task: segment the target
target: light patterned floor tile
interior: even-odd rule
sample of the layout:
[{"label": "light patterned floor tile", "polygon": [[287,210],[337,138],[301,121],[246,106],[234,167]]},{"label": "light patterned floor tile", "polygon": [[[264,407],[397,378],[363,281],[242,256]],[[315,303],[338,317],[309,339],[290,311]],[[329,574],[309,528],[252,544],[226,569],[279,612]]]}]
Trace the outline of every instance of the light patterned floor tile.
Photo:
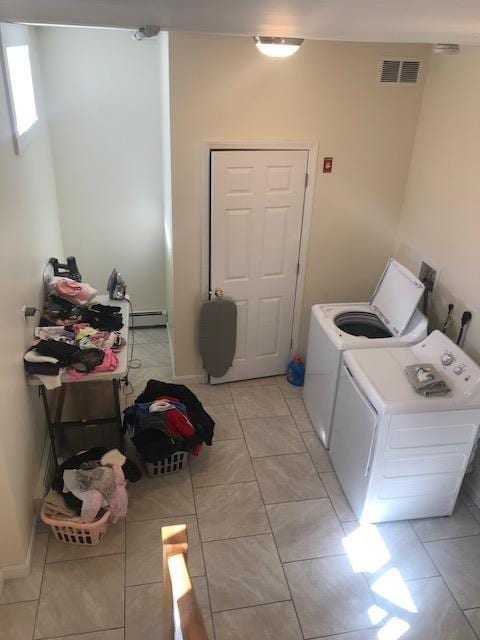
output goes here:
[{"label": "light patterned floor tile", "polygon": [[438,576],[438,571],[412,529],[408,521],[391,522],[374,525],[361,525],[356,522],[344,522],[343,527],[346,534],[344,541],[345,548],[353,565],[364,573],[369,583],[373,583],[387,571],[393,569],[399,572],[403,580],[408,580]]},{"label": "light patterned floor tile", "polygon": [[388,640],[392,637],[402,640],[475,640],[475,635],[462,612],[440,577],[436,577],[410,581],[403,583],[397,581],[394,576],[391,580],[386,576],[378,591],[383,593],[383,598],[379,593],[375,593],[376,604],[387,613],[382,631],[378,635],[380,640]]},{"label": "light patterned floor tile", "polygon": [[315,467],[319,473],[327,473],[333,471],[333,468],[328,451],[323,446],[319,438],[315,432],[308,432],[302,434],[303,439],[308,450],[312,458]]},{"label": "light patterned floor tile", "polygon": [[277,381],[276,376],[271,377],[256,378],[244,380],[241,380],[229,383],[231,389],[251,387],[262,387],[276,385]]},{"label": "light patterned floor tile", "polygon": [[480,637],[480,608],[465,610],[464,613],[476,634]]},{"label": "light patterned floor tile", "polygon": [[35,638],[47,638],[58,635],[65,635],[123,627],[125,555],[124,554],[46,564],[35,630]]},{"label": "light patterned floor tile", "polygon": [[181,516],[176,517],[127,523],[126,566],[126,584],[129,586],[162,581],[162,554],[161,531],[162,527],[177,524],[186,524],[188,539],[188,565],[191,577],[205,574],[196,516]]},{"label": "light patterned floor tile", "polygon": [[[125,640],[162,640],[162,583],[153,583],[145,585],[129,587],[126,590],[126,617]],[[205,577],[197,577],[192,579],[192,585],[204,619],[209,639],[213,640],[213,631],[208,596],[208,591]]]},{"label": "light patterned floor tile", "polygon": [[293,420],[290,416],[280,416],[282,417],[248,419],[242,420],[242,427],[251,457],[257,457],[290,453],[301,453],[306,451],[305,445],[299,432]]},{"label": "light patterned floor tile", "polygon": [[451,516],[423,519],[412,520],[411,523],[420,539],[425,542],[429,541],[480,534],[480,526],[467,507],[462,502],[458,502]]},{"label": "light patterned floor tile", "polygon": [[366,628],[374,626],[368,610],[374,605],[374,601],[364,577],[360,574],[354,572],[347,556],[340,555],[332,557],[289,563],[284,566],[288,582],[305,639]]},{"label": "light patterned floor tile", "polygon": [[265,640],[303,640],[303,638],[292,603],[288,601],[222,612],[214,614],[214,624],[216,636],[216,640],[244,640],[248,638],[261,638]]},{"label": "light patterned floor tile", "polygon": [[31,571],[28,577],[6,580],[0,592],[0,604],[20,602],[23,601],[35,600],[39,598],[49,534],[43,533],[35,536],[32,560]]},{"label": "light patterned floor tile", "polygon": [[142,367],[138,369],[131,369],[129,373],[129,380],[131,387],[128,391],[133,391],[130,396],[133,400],[144,391],[148,381],[151,379],[167,382],[173,381],[173,373],[170,366],[164,367]]},{"label": "light patterned floor tile", "polygon": [[[158,343],[162,344],[169,345],[168,332],[166,327],[149,327],[147,328],[136,328],[134,331],[134,336],[135,344],[147,344]],[[131,336],[128,342],[131,342]]]},{"label": "light patterned floor tile", "polygon": [[47,640],[124,640],[124,628],[120,628],[111,630],[88,633],[77,635],[72,635],[52,638]]},{"label": "light patterned floor tile", "polygon": [[[194,514],[195,510],[190,476],[188,468],[167,476],[150,478],[144,475],[138,482],[129,484],[128,490],[129,496],[129,509],[127,515],[127,522],[172,516]],[[202,449],[200,456],[204,455],[206,449]]]},{"label": "light patterned floor tile", "polygon": [[228,538],[270,533],[270,527],[261,496],[256,482],[249,482],[213,487],[198,488],[194,490],[201,536],[203,541],[216,540]]},{"label": "light patterned floor tile", "polygon": [[269,505],[267,511],[282,562],[287,562],[346,553],[343,544],[344,533],[328,498]]},{"label": "light patterned floor tile", "polygon": [[328,494],[331,500],[340,522],[356,521],[356,518],[345,496],[336,476],[335,472],[329,472],[327,473],[320,473],[320,476]]},{"label": "light patterned floor tile", "polygon": [[303,400],[300,396],[299,398],[287,398],[287,403],[290,411],[300,432],[313,432],[314,430],[304,404]]},{"label": "light patterned floor tile", "polygon": [[271,386],[260,387],[232,388],[232,395],[238,416],[241,420],[243,419],[284,416],[289,415],[289,410],[277,385],[269,385]]},{"label": "light patterned floor tile", "polygon": [[303,391],[303,387],[296,386],[289,383],[285,374],[281,376],[277,376],[276,379],[277,384],[281,391],[284,398],[293,398],[302,397]]},{"label": "light patterned floor tile", "polygon": [[171,367],[171,357],[169,345],[160,343],[150,343],[148,344],[135,344],[134,347],[133,359],[139,359],[142,363],[142,367],[148,368],[151,367]]},{"label": "light patterned floor tile", "polygon": [[198,458],[190,457],[190,464],[192,475],[193,487],[207,486],[255,480],[255,476],[246,445],[245,440],[214,441],[213,446],[203,448]]},{"label": "light patterned floor tile", "polygon": [[215,423],[214,437],[215,441],[235,439],[242,439],[244,436],[233,404],[228,404],[224,405],[208,405],[204,407],[205,411],[211,416]]},{"label": "light patterned floor tile", "polygon": [[48,562],[54,562],[121,553],[125,553],[125,522],[123,519],[113,525],[110,525],[104,537],[98,545],[83,545],[67,544],[57,541],[53,535],[50,536],[46,561]]},{"label": "light patterned floor tile", "polygon": [[11,604],[0,605],[0,628],[2,640],[31,640],[35,622],[35,617],[37,609],[37,601],[26,602]]},{"label": "light patterned floor tile", "polygon": [[263,535],[204,543],[204,551],[212,609],[213,612],[268,603],[289,599],[290,596],[272,535]]},{"label": "light patterned floor tile", "polygon": [[425,547],[456,600],[462,609],[480,608],[480,536],[473,536],[446,540],[435,541],[425,543]]},{"label": "light patterned floor tile", "polygon": [[258,458],[253,459],[253,463],[262,495],[266,504],[327,497],[327,493],[312,463],[309,454],[292,454],[277,456]]},{"label": "light patterned floor tile", "polygon": [[207,406],[231,404],[232,402],[232,398],[228,384],[211,385],[209,384],[193,384],[188,386],[194,394],[195,394],[202,404]]},{"label": "light patterned floor tile", "polygon": [[370,628],[346,633],[338,634],[331,636],[323,636],[320,640],[396,640],[400,640],[397,633],[397,637],[395,637],[395,631],[388,636],[384,635],[382,639],[381,629],[377,628]]}]

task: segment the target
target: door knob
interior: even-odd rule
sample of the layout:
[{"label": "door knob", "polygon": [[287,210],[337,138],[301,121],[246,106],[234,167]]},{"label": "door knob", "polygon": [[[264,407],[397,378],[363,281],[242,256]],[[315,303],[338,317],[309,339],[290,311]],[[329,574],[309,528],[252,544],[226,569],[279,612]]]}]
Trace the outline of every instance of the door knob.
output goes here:
[{"label": "door knob", "polygon": [[214,289],[214,293],[215,297],[219,298],[219,299],[223,298],[223,294],[224,295],[223,289],[217,287],[217,288]]}]

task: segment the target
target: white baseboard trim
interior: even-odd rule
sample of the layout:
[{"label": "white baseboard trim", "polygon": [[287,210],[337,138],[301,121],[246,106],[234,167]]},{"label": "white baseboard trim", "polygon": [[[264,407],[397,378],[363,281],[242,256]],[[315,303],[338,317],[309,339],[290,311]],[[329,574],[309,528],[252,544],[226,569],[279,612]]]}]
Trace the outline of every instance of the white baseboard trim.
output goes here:
[{"label": "white baseboard trim", "polygon": [[174,382],[186,385],[190,384],[203,383],[207,382],[207,378],[206,374],[191,375],[183,376],[176,376],[174,373],[173,376]]},{"label": "white baseboard trim", "polygon": [[19,578],[28,577],[31,571],[31,567],[37,520],[37,515],[35,514],[33,519],[27,554],[24,563],[2,567],[0,571],[2,573],[5,580]]},{"label": "white baseboard trim", "polygon": [[165,310],[153,310],[149,311],[135,311],[132,313],[130,313],[130,327],[132,327],[132,315],[135,328],[163,326],[167,325],[167,314]]}]

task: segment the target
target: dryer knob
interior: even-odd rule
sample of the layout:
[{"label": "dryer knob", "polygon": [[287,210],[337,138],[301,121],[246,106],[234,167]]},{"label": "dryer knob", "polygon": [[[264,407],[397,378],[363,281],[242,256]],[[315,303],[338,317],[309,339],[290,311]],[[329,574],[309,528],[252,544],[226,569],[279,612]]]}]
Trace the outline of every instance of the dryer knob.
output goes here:
[{"label": "dryer knob", "polygon": [[465,371],[466,367],[466,366],[462,364],[460,365],[456,365],[453,370],[456,375],[460,375]]},{"label": "dryer knob", "polygon": [[441,357],[441,361],[444,366],[450,366],[455,361],[455,357],[452,352],[447,351],[443,353]]}]

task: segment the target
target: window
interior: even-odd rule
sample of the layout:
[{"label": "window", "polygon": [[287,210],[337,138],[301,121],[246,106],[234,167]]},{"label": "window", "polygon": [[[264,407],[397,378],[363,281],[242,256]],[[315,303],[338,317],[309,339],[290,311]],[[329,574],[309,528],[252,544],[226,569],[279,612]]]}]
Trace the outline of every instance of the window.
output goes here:
[{"label": "window", "polygon": [[6,47],[8,73],[9,73],[11,89],[17,134],[20,136],[27,131],[38,119],[37,115],[30,62],[29,45],[22,45],[20,46],[10,46]]},{"label": "window", "polygon": [[30,38],[32,34],[26,25],[0,23],[0,64],[5,86],[15,152],[19,154],[28,145],[32,138],[31,132],[35,128],[35,124],[38,120],[38,115],[32,73]]}]

